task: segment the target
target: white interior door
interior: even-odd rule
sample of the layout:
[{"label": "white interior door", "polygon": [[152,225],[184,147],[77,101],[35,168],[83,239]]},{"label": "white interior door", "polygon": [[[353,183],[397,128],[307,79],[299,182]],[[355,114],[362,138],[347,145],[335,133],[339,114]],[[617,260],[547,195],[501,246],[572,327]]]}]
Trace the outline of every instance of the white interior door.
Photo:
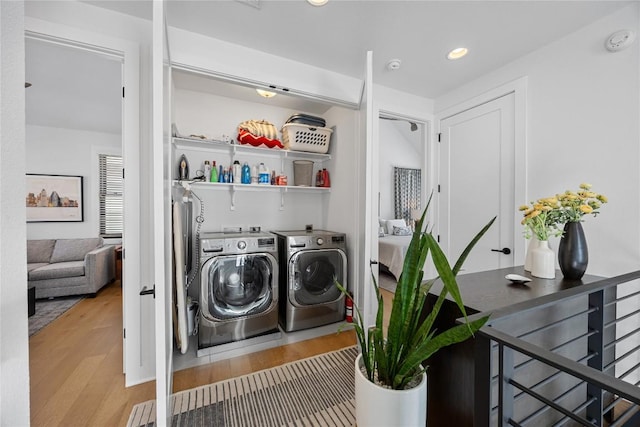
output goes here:
[{"label": "white interior door", "polygon": [[439,220],[441,245],[453,264],[470,241],[492,217],[497,216],[496,222],[480,241],[465,262],[462,273],[490,270],[514,265],[514,222],[517,209],[515,201],[515,159],[514,93],[511,93],[440,120],[440,187]]},{"label": "white interior door", "polygon": [[156,419],[159,426],[171,425],[171,409],[168,403],[172,388],[173,354],[172,323],[172,287],[171,235],[170,230],[171,208],[170,129],[170,77],[169,56],[165,20],[165,2],[153,2],[152,89],[153,98],[152,102],[153,168],[153,217],[155,298],[156,342]]},{"label": "white interior door", "polygon": [[358,216],[365,219],[361,226],[362,248],[358,275],[361,279],[356,281],[355,294],[356,302],[361,309],[365,325],[373,325],[375,321],[375,315],[377,308],[377,302],[372,288],[371,269],[373,269],[377,281],[378,269],[377,264],[371,264],[378,259],[378,237],[377,233],[378,227],[378,183],[377,179],[378,153],[377,141],[374,137],[374,125],[377,121],[377,115],[374,111],[373,100],[373,52],[367,52],[363,99],[360,111],[360,128],[365,140],[364,149],[364,196],[360,207],[362,214]]}]

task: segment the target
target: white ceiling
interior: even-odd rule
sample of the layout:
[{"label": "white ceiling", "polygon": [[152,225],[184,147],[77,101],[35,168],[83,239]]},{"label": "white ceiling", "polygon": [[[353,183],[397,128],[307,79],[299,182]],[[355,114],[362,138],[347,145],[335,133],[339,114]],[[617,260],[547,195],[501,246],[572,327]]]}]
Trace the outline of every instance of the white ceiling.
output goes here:
[{"label": "white ceiling", "polygon": [[[214,1],[168,0],[167,5],[167,20],[170,25],[360,78],[363,74],[365,53],[368,49],[374,51],[374,81],[378,84],[428,98],[435,98],[459,86],[512,61],[631,3],[627,1],[427,1],[375,0],[361,1],[331,0],[324,7],[313,7],[303,0],[254,0],[248,1],[222,0]],[[38,51],[39,61],[32,59],[33,46],[27,45],[27,79],[50,74],[54,68],[61,67],[60,75],[67,75],[70,85],[77,88],[88,64],[78,66],[73,58],[57,54],[48,55]],[[86,3],[147,19],[151,18],[151,0],[132,1],[90,1]],[[469,47],[470,55],[458,61],[449,61],[444,57],[450,49],[461,46]],[[61,96],[68,96],[73,91],[63,86],[65,79],[59,78],[53,82]],[[103,96],[91,90],[88,81],[81,88],[90,99],[97,102]],[[389,72],[385,66],[388,61],[396,58],[402,61],[401,69]],[[69,105],[53,108],[59,117],[64,112],[78,116]],[[38,84],[45,85],[34,78],[34,86],[28,90],[28,106]],[[91,72],[94,81],[102,79],[100,66]],[[80,108],[81,112],[99,111],[96,105]],[[47,97],[59,98],[52,91]],[[31,122],[36,120],[33,112]]]},{"label": "white ceiling", "polygon": [[[330,0],[324,7],[314,7],[303,1],[263,1],[259,10],[236,1],[168,1],[167,21],[170,25],[321,67],[359,78],[363,76],[366,50],[374,51],[374,81],[381,85],[429,98],[435,98],[469,81],[580,28],[590,22],[621,7],[621,2],[599,1],[345,1]],[[458,61],[450,61],[445,58],[448,51],[461,45],[471,50],[468,56]],[[401,69],[389,72],[385,66],[390,59],[402,60]]]},{"label": "white ceiling", "polygon": [[25,43],[26,60],[25,67],[25,80],[33,85],[26,89],[26,124],[112,133],[121,133],[121,115],[122,93],[121,73],[122,65],[121,61],[104,55],[28,38]]}]

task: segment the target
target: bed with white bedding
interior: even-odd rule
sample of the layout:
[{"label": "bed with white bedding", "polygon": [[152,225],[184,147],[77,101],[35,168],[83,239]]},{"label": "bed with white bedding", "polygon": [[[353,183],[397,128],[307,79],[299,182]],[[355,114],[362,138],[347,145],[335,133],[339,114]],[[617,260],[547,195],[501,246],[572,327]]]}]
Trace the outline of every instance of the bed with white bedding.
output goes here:
[{"label": "bed with white bedding", "polygon": [[404,258],[412,236],[399,236],[387,234],[378,238],[379,251],[378,255],[379,261],[382,264],[398,279],[403,268]]}]

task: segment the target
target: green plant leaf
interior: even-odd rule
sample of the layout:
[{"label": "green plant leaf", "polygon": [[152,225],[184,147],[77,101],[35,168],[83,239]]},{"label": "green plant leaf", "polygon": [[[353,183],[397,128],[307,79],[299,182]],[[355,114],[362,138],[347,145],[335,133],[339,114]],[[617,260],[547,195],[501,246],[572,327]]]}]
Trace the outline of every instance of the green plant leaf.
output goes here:
[{"label": "green plant leaf", "polygon": [[457,325],[426,341],[421,345],[406,359],[396,375],[393,387],[395,389],[402,389],[411,378],[413,378],[416,370],[422,363],[440,349],[467,340],[476,332],[488,321],[489,316],[485,316],[472,322]]},{"label": "green plant leaf", "polygon": [[[456,276],[474,246],[492,225],[496,218],[492,219],[472,240],[467,246],[452,268],[435,238],[430,231],[425,231],[424,222],[432,198],[431,194],[426,207],[417,223],[404,259],[403,269],[398,282],[392,305],[386,340],[383,331],[384,305],[375,275],[372,268],[372,282],[378,306],[374,326],[369,327],[364,325],[360,310],[354,300],[354,329],[363,355],[362,359],[370,382],[377,376],[378,381],[395,389],[403,389],[411,379],[422,374],[425,369],[421,364],[441,348],[469,339],[487,321],[488,317],[469,323],[459,289],[456,280]],[[449,294],[463,314],[466,322],[436,334],[433,327],[440,310]],[[423,313],[427,296],[436,280],[442,281],[443,287],[434,305],[429,313]],[[423,267],[430,253],[439,277],[423,282]],[[336,281],[338,288],[343,294],[348,295],[347,291]]]}]

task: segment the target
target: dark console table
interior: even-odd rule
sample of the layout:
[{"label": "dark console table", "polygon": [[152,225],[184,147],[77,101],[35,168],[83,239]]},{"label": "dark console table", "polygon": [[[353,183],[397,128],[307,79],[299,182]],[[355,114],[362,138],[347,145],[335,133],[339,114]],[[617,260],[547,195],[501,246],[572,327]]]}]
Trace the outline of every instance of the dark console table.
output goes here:
[{"label": "dark console table", "polygon": [[[474,417],[474,381],[476,381],[476,359],[488,360],[487,355],[490,349],[478,347],[479,340],[471,339],[462,343],[442,349],[426,362],[428,366],[428,394],[427,417],[429,427],[446,426],[472,426]],[[458,275],[457,280],[468,315],[483,312],[490,312],[584,284],[601,280],[601,277],[585,275],[581,280],[565,280],[559,270],[555,279],[542,279],[534,278],[520,266],[482,272]],[[454,325],[456,320],[462,316],[458,308],[450,298],[443,306],[436,322],[436,329],[442,330]],[[430,311],[442,287],[441,283],[436,283],[431,290],[424,311]],[[529,277],[533,280],[524,284],[514,284],[504,277],[509,272]],[[491,363],[486,363],[486,372],[481,373],[480,378],[488,378]],[[533,319],[522,319],[525,323]]]}]

